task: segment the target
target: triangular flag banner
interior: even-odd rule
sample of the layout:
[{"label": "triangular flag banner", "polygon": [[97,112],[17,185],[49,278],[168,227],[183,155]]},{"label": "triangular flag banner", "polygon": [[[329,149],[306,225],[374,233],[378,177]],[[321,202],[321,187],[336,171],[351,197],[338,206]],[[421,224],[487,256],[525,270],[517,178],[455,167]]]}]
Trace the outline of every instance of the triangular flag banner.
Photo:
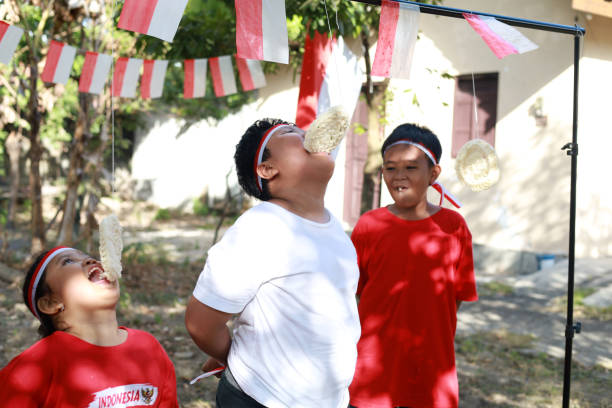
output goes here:
[{"label": "triangular flag banner", "polygon": [[243,91],[247,91],[266,86],[266,80],[262,69],[261,64],[258,60],[254,60],[237,57],[236,62]]},{"label": "triangular flag banner", "polygon": [[119,57],[116,63],[113,80],[113,96],[133,98],[136,94],[136,89],[140,72],[140,68],[143,63],[143,59],[138,59],[123,57]]},{"label": "triangular flag banner", "polygon": [[79,91],[84,93],[99,94],[102,92],[108,76],[112,63],[112,58],[110,55],[102,54],[96,52],[86,51],[85,59],[79,82]]},{"label": "triangular flag banner", "polygon": [[237,57],[248,59],[263,60],[280,63],[288,64],[289,58],[288,35],[286,19],[285,0],[235,0],[236,18],[236,37]]},{"label": "triangular flag banner", "polygon": [[7,65],[9,64],[21,38],[23,34],[23,29],[9,24],[0,20],[0,62]]},{"label": "triangular flag banner", "polygon": [[141,97],[144,99],[158,98],[162,96],[163,85],[168,64],[168,60],[144,60],[143,73],[141,81]]},{"label": "triangular flag banner", "polygon": [[412,60],[417,38],[420,13],[419,6],[404,4],[394,1],[382,0],[381,11],[380,15],[378,41],[371,74],[377,76],[409,79]]},{"label": "triangular flag banner", "polygon": [[316,32],[314,38],[307,37],[305,43],[305,49],[301,74],[296,120],[296,125],[306,131],[318,114],[327,111],[331,106],[341,105],[344,111],[351,116],[356,107],[363,80],[363,74],[359,66],[359,58],[346,46],[342,37],[330,39],[328,35]]},{"label": "triangular flag banner", "polygon": [[185,99],[204,97],[206,88],[207,59],[189,59],[184,61],[184,97]]},{"label": "triangular flag banner", "polygon": [[48,51],[44,68],[41,77],[44,82],[66,84],[68,80],[76,54],[76,48],[60,42],[52,40]]},{"label": "triangular flag banner", "polygon": [[463,13],[464,17],[472,27],[482,38],[497,57],[501,59],[510,54],[520,54],[537,49],[539,46],[532,42],[513,27],[499,21],[492,17],[472,14]]},{"label": "triangular flag banner", "polygon": [[189,0],[125,0],[118,23],[118,28],[145,34],[159,38],[165,41],[172,42],[188,1]]},{"label": "triangular flag banner", "polygon": [[210,68],[215,94],[218,97],[237,93],[237,89],[234,74],[233,66],[231,60],[231,56],[222,56],[209,59]]}]

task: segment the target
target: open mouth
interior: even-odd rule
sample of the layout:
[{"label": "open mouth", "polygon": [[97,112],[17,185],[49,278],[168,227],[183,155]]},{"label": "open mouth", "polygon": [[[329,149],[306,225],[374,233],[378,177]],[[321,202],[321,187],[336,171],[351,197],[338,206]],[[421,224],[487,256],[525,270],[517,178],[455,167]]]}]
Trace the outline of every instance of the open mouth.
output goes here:
[{"label": "open mouth", "polygon": [[399,186],[394,189],[398,192],[403,192],[404,190],[408,190],[407,189],[406,187]]},{"label": "open mouth", "polygon": [[109,282],[107,281],[105,271],[99,267],[94,267],[89,271],[88,276],[88,280],[94,283],[106,281]]}]

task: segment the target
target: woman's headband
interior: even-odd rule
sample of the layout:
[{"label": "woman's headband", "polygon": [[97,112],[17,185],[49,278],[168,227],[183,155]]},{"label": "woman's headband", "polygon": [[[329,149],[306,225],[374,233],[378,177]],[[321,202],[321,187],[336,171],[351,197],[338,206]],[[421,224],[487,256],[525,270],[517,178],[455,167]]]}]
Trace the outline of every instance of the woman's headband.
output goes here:
[{"label": "woman's headband", "polygon": [[30,281],[28,289],[28,306],[33,314],[40,320],[40,316],[37,310],[35,299],[36,292],[41,278],[44,273],[46,268],[53,258],[57,255],[73,248],[63,246],[59,246],[50,250],[43,258],[38,265]]},{"label": "woman's headband", "polygon": [[254,165],[254,174],[256,177],[258,187],[260,191],[263,191],[263,187],[261,178],[258,174],[257,169],[261,163],[266,146],[273,134],[279,129],[283,127],[291,127],[291,125],[285,124],[277,124],[272,127],[265,132],[261,140],[255,156]]},{"label": "woman's headband", "polygon": [[[401,144],[405,144],[414,146],[424,152],[432,162],[436,166],[438,163],[434,154],[427,148],[422,144],[405,139],[401,139],[391,144],[384,150],[383,155],[392,147]],[[439,205],[442,205],[444,198],[448,198],[446,199],[457,208],[461,207],[459,200],[447,191],[442,184],[437,181],[430,185],[440,193],[440,200]]]}]

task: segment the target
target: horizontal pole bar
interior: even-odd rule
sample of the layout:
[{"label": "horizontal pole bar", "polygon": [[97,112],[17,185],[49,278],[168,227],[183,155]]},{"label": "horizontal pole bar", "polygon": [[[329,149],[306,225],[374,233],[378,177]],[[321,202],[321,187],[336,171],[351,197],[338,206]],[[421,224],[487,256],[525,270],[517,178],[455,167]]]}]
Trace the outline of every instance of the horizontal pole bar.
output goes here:
[{"label": "horizontal pole bar", "polygon": [[[438,15],[457,18],[463,18],[463,13],[475,14],[492,17],[506,24],[514,26],[566,34],[577,35],[585,35],[585,29],[577,25],[571,26],[524,19],[474,11],[421,3],[413,1],[403,0],[392,0],[399,3],[415,5],[419,7],[422,13]],[[350,0],[373,5],[380,5],[382,0]]]}]

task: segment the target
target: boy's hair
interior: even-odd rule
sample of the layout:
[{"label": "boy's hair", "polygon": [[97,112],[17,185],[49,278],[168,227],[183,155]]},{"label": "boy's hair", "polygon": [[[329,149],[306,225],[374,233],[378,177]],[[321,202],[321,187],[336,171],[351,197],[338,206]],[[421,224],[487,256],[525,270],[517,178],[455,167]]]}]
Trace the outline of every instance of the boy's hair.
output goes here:
[{"label": "boy's hair", "polygon": [[[442,148],[438,138],[432,131],[425,127],[423,127],[413,124],[402,124],[395,128],[385,141],[381,149],[381,154],[384,160],[384,154],[388,147],[394,143],[401,140],[406,140],[421,144],[429,150],[434,156],[438,164],[442,154]],[[430,166],[434,165],[429,159]]]},{"label": "boy's hair", "polygon": [[[46,269],[41,276],[36,290],[33,307],[37,310],[40,317],[40,325],[37,332],[43,337],[46,337],[58,330],[53,321],[51,316],[42,312],[43,311],[38,310],[37,303],[40,298],[52,292],[49,286],[46,282],[46,277],[47,273]],[[49,251],[45,251],[38,255],[33,263],[28,270],[25,277],[22,289],[24,303],[28,306],[29,302],[28,295],[28,290],[30,283],[37,268]]]},{"label": "boy's hair", "polygon": [[[268,129],[278,124],[292,124],[279,119],[272,119],[266,118],[254,122],[246,131],[237,145],[234,157],[239,184],[247,194],[263,201],[267,201],[272,198],[269,192],[267,180],[262,179],[262,190],[259,189],[257,181],[257,175],[254,170],[254,166],[257,152],[262,138]],[[266,147],[263,152],[262,161],[265,161],[270,155],[269,151]]]}]

